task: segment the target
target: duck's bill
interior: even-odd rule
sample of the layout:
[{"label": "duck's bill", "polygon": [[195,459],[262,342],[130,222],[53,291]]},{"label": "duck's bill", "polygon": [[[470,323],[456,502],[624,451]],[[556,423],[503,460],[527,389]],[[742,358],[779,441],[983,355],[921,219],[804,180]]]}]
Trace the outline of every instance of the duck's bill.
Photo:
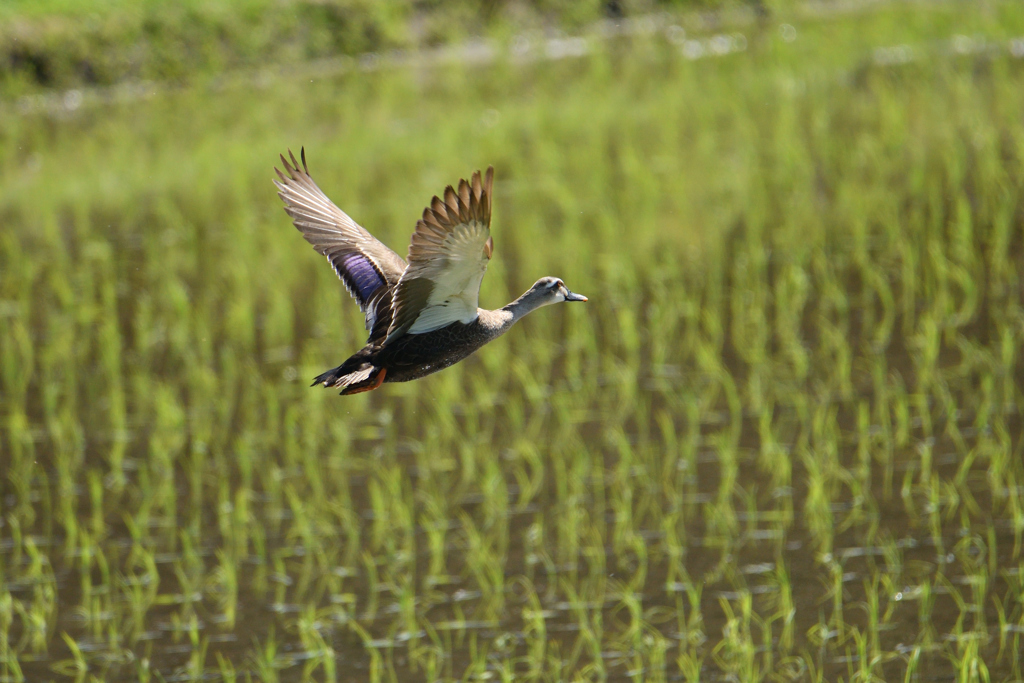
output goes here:
[{"label": "duck's bill", "polygon": [[568,302],[573,301],[577,301],[584,302],[589,301],[587,297],[583,295],[569,291],[564,300]]}]

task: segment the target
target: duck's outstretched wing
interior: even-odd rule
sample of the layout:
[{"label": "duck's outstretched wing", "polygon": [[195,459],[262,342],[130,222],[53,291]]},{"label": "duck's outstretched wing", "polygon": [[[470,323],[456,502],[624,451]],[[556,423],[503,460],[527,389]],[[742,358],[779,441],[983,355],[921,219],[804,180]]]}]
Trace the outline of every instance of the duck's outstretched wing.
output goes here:
[{"label": "duck's outstretched wing", "polygon": [[295,226],[320,254],[324,254],[366,316],[366,326],[372,340],[383,336],[390,327],[392,295],[407,266],[402,258],[371,235],[329,200],[309,175],[303,148],[301,152],[301,167],[289,149],[287,160],[283,154],[281,159],[285,172],[275,169],[279,179],[274,180],[286,210],[293,220]]},{"label": "duck's outstretched wing", "polygon": [[402,335],[423,333],[438,329],[454,322],[470,323],[477,318],[479,287],[494,248],[489,229],[492,201],[493,167],[489,167],[484,178],[478,170],[469,181],[461,180],[457,191],[448,185],[443,199],[435,196],[416,226],[408,255],[408,265],[394,293],[394,312],[384,344]]}]

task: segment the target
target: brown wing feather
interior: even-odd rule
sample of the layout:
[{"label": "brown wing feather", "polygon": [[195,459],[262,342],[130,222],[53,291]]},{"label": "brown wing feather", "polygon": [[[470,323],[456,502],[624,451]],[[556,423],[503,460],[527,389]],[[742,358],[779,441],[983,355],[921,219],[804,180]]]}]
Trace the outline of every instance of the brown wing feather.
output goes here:
[{"label": "brown wing feather", "polygon": [[[461,180],[457,191],[451,186],[446,188],[443,199],[435,196],[419,221],[413,234],[408,254],[408,266],[395,291],[393,317],[385,343],[408,331],[426,309],[445,305],[432,300],[449,294],[472,301],[474,316],[480,278],[493,251],[493,242],[489,236],[493,182],[493,167],[489,167],[484,177],[478,170],[469,180]],[[468,291],[450,292],[440,290],[452,284],[445,277],[458,276],[462,282],[462,272],[454,272],[463,267],[469,277]],[[478,256],[482,263],[473,263],[473,258]],[[479,243],[480,254],[472,253]],[[439,320],[446,319],[439,313]]]},{"label": "brown wing feather", "polygon": [[301,165],[289,149],[287,158],[281,155],[284,172],[275,168],[278,179],[274,180],[287,212],[306,240],[320,253],[326,257],[364,313],[371,340],[382,337],[390,327],[392,294],[406,267],[405,262],[395,253],[367,232],[332,202],[315,183],[309,173],[303,148],[301,155]]}]

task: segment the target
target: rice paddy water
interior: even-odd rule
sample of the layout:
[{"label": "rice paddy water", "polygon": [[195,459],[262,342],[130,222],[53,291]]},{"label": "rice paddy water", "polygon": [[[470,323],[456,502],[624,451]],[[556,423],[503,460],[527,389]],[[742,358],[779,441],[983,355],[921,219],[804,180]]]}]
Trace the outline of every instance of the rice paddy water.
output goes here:
[{"label": "rice paddy water", "polygon": [[[77,93],[45,106],[4,102],[0,123],[0,681],[160,681],[781,681],[1021,681],[1024,640],[1024,356],[1024,10],[1011,2],[811,8],[788,19],[709,24],[697,16],[652,18],[648,34],[602,39],[588,34],[555,55],[529,35],[489,60],[371,60],[184,88]],[[494,253],[480,305],[498,308],[543,275],[559,275],[590,304],[542,309],[467,361],[426,379],[344,399],[307,383],[362,345],[362,317],[326,264],[289,224],[270,182],[278,153],[305,146],[313,177],[342,208],[401,254],[428,198],[478,168],[496,165]]]}]

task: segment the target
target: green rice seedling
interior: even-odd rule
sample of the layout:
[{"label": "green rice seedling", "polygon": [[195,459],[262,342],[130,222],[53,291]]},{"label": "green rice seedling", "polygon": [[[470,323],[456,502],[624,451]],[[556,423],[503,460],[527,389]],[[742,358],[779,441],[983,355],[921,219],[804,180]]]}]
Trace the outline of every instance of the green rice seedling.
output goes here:
[{"label": "green rice seedling", "polygon": [[249,657],[249,664],[259,680],[268,681],[275,681],[279,680],[278,672],[281,667],[277,652],[277,642],[272,631],[265,644],[255,643]]},{"label": "green rice seedling", "polygon": [[770,655],[759,657],[751,628],[759,621],[752,612],[752,595],[748,592],[741,592],[737,600],[739,608],[738,614],[729,600],[723,598],[719,601],[726,618],[723,630],[723,639],[713,648],[711,653],[717,664],[724,670],[744,680],[761,681],[771,668]]},{"label": "green rice seedling", "polygon": [[525,594],[523,613],[523,636],[526,642],[526,653],[524,657],[528,667],[524,677],[528,680],[538,680],[542,675],[547,660],[548,634],[546,621],[550,613],[544,610],[540,597],[530,579],[522,578],[516,582],[516,588]]},{"label": "green rice seedling", "polygon": [[228,556],[223,552],[218,552],[219,567],[210,576],[208,590],[213,591],[218,597],[221,608],[220,616],[222,620],[223,628],[230,630],[234,628],[237,616],[238,604],[238,565],[236,559]]},{"label": "green rice seedling", "polygon": [[74,677],[79,680],[84,679],[85,675],[89,670],[89,665],[84,656],[78,644],[65,633],[61,634],[71,653],[71,658],[55,662],[53,666],[54,671],[60,674]]},{"label": "green rice seedling", "polygon": [[950,658],[956,668],[958,679],[966,681],[990,681],[991,679],[988,668],[983,658],[979,656],[977,639],[972,638],[958,641],[956,654],[951,654]]},{"label": "green rice seedling", "polygon": [[19,664],[16,651],[12,648],[11,637],[11,627],[14,617],[14,607],[13,600],[9,592],[5,591],[0,598],[0,671],[3,671],[4,676],[19,683],[26,680]]},{"label": "green rice seedling", "polygon": [[233,664],[229,660],[219,653],[218,653],[218,667],[217,672],[226,683],[234,683],[238,678],[238,674]]},{"label": "green rice seedling", "polygon": [[703,666],[703,657],[699,658],[690,652],[683,652],[677,658],[675,662],[684,679],[689,683],[695,683],[700,680],[700,673]]},{"label": "green rice seedling", "polygon": [[[794,645],[794,635],[796,610],[793,604],[793,587],[787,570],[783,561],[779,559],[775,563],[771,576],[776,590],[771,593],[770,602],[776,603],[776,611],[770,617],[768,623],[781,622],[781,626],[778,637],[780,650],[783,655],[789,653]],[[772,629],[774,634],[774,625]]]},{"label": "green rice seedling", "polygon": [[334,650],[327,642],[321,632],[323,625],[318,619],[315,609],[307,609],[303,614],[298,623],[300,641],[304,651],[309,657],[303,666],[303,680],[314,680],[310,678],[317,669],[322,669],[322,680],[337,681],[337,673]]}]

